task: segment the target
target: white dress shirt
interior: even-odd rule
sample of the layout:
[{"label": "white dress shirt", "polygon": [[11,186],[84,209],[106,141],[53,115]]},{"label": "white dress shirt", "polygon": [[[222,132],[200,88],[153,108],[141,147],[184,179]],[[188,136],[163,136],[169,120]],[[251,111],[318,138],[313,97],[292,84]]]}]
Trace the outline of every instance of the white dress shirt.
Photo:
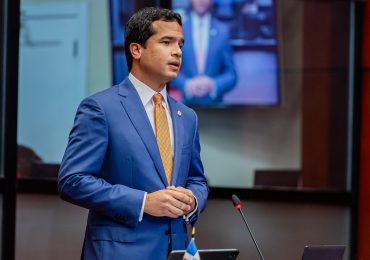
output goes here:
[{"label": "white dress shirt", "polygon": [[[154,133],[156,136],[154,117],[154,105],[153,96],[158,93],[148,86],[136,78],[133,74],[129,73],[128,78],[131,82],[139,95],[148,117]],[[166,85],[164,85],[162,89],[159,93],[161,93],[163,97],[162,105],[163,105],[165,109],[169,127],[170,137],[172,156],[174,155],[174,140],[173,125],[170,110],[167,99]],[[143,217],[146,197],[148,193],[145,193],[144,196],[141,210],[139,218],[139,222],[141,222]],[[197,208],[197,202],[195,196],[194,196],[196,203],[195,209],[190,213],[186,216],[183,217],[187,222],[191,216],[196,212]]]},{"label": "white dress shirt", "polygon": [[[154,133],[156,136],[154,117],[154,105],[153,96],[158,93],[151,88],[140,81],[132,74],[130,73],[128,77],[138,93],[144,107],[150,122]],[[172,156],[174,155],[174,137],[172,120],[170,110],[167,99],[166,85],[165,84],[159,93],[163,96],[162,106],[163,105],[165,109],[169,127],[170,137]]]},{"label": "white dress shirt", "polygon": [[[211,14],[209,13],[204,14],[202,17],[198,16],[195,12],[191,12],[190,16],[192,29],[192,36],[194,49],[196,56],[200,55],[198,53],[201,48],[203,57],[203,60],[205,65],[206,61],[208,51],[210,34],[211,18]],[[198,41],[200,37],[202,37],[202,41]],[[202,44],[202,46],[199,45]]]}]

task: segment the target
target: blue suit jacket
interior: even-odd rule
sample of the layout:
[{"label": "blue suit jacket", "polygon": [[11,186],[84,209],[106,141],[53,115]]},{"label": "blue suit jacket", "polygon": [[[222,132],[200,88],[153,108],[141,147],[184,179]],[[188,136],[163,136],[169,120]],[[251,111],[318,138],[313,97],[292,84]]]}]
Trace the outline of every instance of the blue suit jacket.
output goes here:
[{"label": "blue suit jacket", "polygon": [[[121,84],[110,88],[83,100],[78,109],[65,154],[61,166],[58,179],[58,188],[62,198],[67,201],[89,209],[89,213],[83,250],[83,259],[91,260],[96,259],[166,259],[168,248],[168,236],[172,235],[172,249],[184,249],[188,242],[184,218],[173,219],[165,217],[155,217],[145,214],[141,222],[138,221],[143,201],[144,193],[165,189],[168,185],[153,130],[139,96],[129,79],[125,79]],[[189,221],[194,222],[205,207],[208,189],[201,161],[197,117],[192,110],[168,96],[168,100],[173,122],[175,147],[172,185],[185,187],[192,190],[197,199],[198,210]],[[180,117],[178,111],[182,112]]]},{"label": "blue suit jacket", "polygon": [[235,86],[236,82],[236,72],[234,66],[232,49],[230,44],[229,31],[228,26],[212,17],[211,19],[208,52],[206,58],[205,69],[204,74],[214,79],[215,81],[217,91],[215,97],[206,96],[199,98],[186,98],[184,91],[185,84],[187,80],[199,75],[193,43],[193,38],[191,21],[190,17],[183,24],[183,28],[185,43],[182,52],[182,64],[180,72],[176,80],[172,81],[173,85],[183,92],[185,102],[191,104],[209,104],[220,103],[224,94]]}]

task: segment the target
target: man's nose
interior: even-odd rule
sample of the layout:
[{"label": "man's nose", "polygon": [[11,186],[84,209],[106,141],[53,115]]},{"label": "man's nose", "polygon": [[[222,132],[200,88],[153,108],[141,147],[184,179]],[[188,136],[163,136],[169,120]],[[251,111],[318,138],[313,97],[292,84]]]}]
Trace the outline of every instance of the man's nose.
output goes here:
[{"label": "man's nose", "polygon": [[183,56],[182,55],[182,50],[178,45],[173,51],[173,55],[175,55],[179,57]]}]

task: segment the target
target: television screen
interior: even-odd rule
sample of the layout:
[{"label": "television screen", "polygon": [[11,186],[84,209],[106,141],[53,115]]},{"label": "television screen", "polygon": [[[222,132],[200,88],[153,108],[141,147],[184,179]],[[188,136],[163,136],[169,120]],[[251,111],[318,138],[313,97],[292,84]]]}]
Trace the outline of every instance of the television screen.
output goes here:
[{"label": "television screen", "polygon": [[110,14],[111,30],[112,52],[113,74],[113,84],[119,84],[128,74],[128,66],[127,66],[124,48],[124,39],[125,25],[131,16],[137,11],[144,7],[149,6],[155,6],[158,1],[154,0],[110,0]]},{"label": "television screen", "polygon": [[[261,106],[269,106],[278,105],[280,101],[278,66],[278,45],[276,29],[276,15],[275,0],[172,0],[171,7],[182,15],[185,44],[182,50],[182,65],[177,79],[169,83],[169,93],[178,100],[190,105],[197,105],[214,107],[236,105]],[[144,1],[133,1],[111,0],[113,59],[113,76],[115,84],[119,83],[128,74],[124,51],[124,25],[134,12],[145,5]]]}]

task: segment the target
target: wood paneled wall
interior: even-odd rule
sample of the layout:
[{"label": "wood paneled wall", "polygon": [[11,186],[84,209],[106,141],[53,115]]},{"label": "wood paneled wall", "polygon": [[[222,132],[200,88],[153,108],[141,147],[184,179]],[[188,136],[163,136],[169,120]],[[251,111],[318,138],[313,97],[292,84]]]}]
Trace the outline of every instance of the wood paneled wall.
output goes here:
[{"label": "wood paneled wall", "polygon": [[346,189],[346,147],[348,92],[348,63],[349,33],[349,1],[336,1],[334,5],[332,1],[304,1],[303,31],[303,81],[302,104],[302,186],[321,189]]},{"label": "wood paneled wall", "polygon": [[360,161],[359,192],[359,210],[358,233],[358,260],[365,260],[370,259],[370,179],[370,4],[368,0],[364,6],[364,14],[362,52],[362,65],[361,69],[362,77],[362,95],[361,128]]}]

